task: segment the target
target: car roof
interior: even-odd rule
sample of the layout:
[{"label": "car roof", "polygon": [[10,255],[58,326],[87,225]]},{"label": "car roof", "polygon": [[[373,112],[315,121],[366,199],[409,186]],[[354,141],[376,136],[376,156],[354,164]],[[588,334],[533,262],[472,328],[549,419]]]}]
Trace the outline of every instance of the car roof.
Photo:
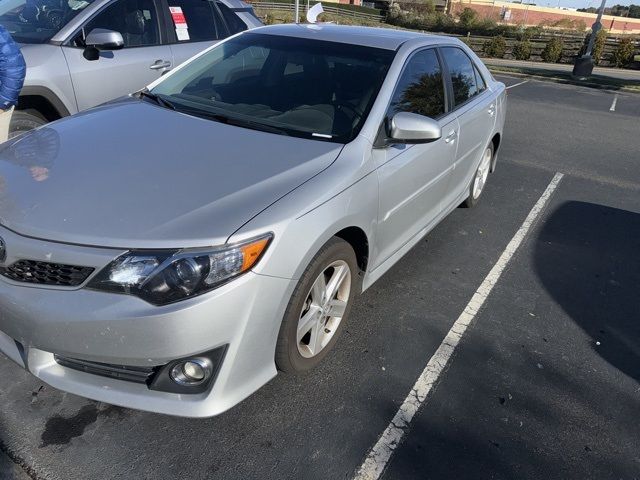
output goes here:
[{"label": "car roof", "polygon": [[304,38],[352,44],[377,48],[396,50],[405,42],[415,39],[422,39],[429,43],[439,43],[445,38],[451,42],[451,38],[411,31],[386,28],[353,26],[347,26],[324,23],[318,24],[284,24],[261,27],[250,31],[266,34]]}]

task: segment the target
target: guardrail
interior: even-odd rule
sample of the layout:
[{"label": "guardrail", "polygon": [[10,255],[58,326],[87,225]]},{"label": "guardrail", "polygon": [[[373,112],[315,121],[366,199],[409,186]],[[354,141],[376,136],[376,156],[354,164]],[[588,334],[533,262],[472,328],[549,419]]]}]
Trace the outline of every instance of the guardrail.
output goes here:
[{"label": "guardrail", "polygon": [[[325,13],[337,15],[350,18],[356,18],[382,22],[385,18],[382,16],[368,13],[360,12],[354,10],[341,8],[325,4],[322,5]],[[291,3],[261,2],[251,2],[252,6],[257,9],[270,10],[278,10],[290,12],[295,12],[295,4]],[[306,2],[300,1],[300,10],[301,18],[306,12]],[[315,1],[310,3],[311,6],[316,3]]]}]

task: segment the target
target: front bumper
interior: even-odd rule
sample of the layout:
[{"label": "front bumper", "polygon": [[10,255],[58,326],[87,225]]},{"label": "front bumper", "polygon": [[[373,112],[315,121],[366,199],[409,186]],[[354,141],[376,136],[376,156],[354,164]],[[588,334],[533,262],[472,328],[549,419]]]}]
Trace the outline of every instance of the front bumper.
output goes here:
[{"label": "front bumper", "polygon": [[[189,417],[205,417],[218,414],[233,406],[275,376],[274,352],[279,326],[295,283],[290,280],[248,273],[205,295],[162,307],[156,307],[136,297],[88,290],[44,288],[12,282],[0,276],[0,350],[11,359],[53,387],[85,397],[126,407]],[[226,345],[226,353],[214,384],[209,391],[199,394],[178,394],[151,390],[145,385],[83,372],[62,366],[54,360],[54,354],[94,362],[141,367],[163,365],[175,359],[199,354]]]}]

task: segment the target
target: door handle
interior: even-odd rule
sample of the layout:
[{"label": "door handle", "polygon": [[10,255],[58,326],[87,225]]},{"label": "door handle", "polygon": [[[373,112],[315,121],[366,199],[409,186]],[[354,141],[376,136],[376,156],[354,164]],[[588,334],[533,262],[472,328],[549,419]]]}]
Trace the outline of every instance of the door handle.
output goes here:
[{"label": "door handle", "polygon": [[457,136],[457,132],[454,130],[453,129],[445,138],[445,143],[450,143],[454,142]]},{"label": "door handle", "polygon": [[148,67],[153,70],[158,70],[167,69],[171,68],[171,62],[169,61],[158,60]]},{"label": "door handle", "polygon": [[488,114],[491,116],[495,115],[496,109],[495,104],[491,104],[488,109]]}]

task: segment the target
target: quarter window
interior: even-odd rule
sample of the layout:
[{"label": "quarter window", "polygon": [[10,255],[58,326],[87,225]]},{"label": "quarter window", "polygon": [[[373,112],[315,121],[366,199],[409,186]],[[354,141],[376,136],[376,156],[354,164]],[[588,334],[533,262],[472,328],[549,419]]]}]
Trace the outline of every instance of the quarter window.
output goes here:
[{"label": "quarter window", "polygon": [[478,87],[478,91],[481,92],[485,90],[486,89],[486,85],[483,78],[478,69],[474,64],[474,67],[475,75]]},{"label": "quarter window", "polygon": [[453,88],[454,102],[455,106],[462,104],[479,92],[474,66],[471,60],[461,49],[453,47],[441,48],[448,68]]},{"label": "quarter window", "polygon": [[419,114],[433,118],[437,118],[445,113],[445,97],[443,83],[442,70],[435,49],[426,49],[418,52],[412,56],[406,65],[393,96],[388,115],[390,117],[399,112],[407,112]]},{"label": "quarter window", "polygon": [[124,41],[124,47],[152,46],[160,44],[157,12],[152,0],[119,0],[109,6],[88,22],[84,29],[86,35],[96,28],[108,29],[121,33]]},{"label": "quarter window", "polygon": [[213,2],[206,0],[169,0],[168,2],[170,7],[179,7],[184,17],[184,23],[176,23],[176,13],[172,14],[176,31],[180,30],[180,34],[177,39],[181,42],[201,42],[221,39],[226,37],[226,31],[223,26],[220,15],[217,11]]}]

